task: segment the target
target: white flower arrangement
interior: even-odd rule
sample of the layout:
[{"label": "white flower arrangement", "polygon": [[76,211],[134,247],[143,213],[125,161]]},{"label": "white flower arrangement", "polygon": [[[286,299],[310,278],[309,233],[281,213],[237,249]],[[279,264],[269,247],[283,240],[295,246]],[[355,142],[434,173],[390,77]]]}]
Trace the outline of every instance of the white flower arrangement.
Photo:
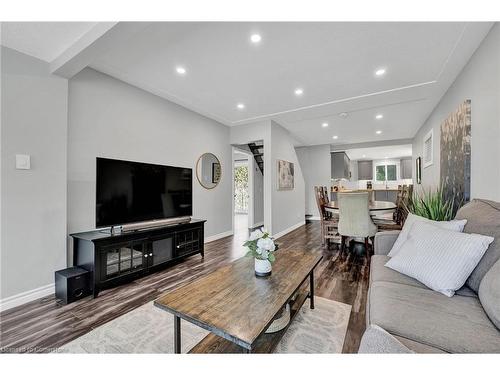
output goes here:
[{"label": "white flower arrangement", "polygon": [[249,239],[243,245],[249,249],[246,256],[251,256],[257,259],[263,260],[267,260],[271,263],[275,261],[275,257],[274,253],[278,248],[270,234],[259,229],[251,233]]}]

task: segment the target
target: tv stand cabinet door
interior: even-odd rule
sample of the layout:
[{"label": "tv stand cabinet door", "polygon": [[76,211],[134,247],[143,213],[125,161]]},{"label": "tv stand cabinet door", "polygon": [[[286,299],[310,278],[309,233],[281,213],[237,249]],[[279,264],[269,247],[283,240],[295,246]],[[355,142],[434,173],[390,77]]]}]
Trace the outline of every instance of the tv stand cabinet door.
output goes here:
[{"label": "tv stand cabinet door", "polygon": [[139,273],[147,268],[148,260],[148,253],[144,241],[132,241],[124,243],[115,244],[100,248],[99,255],[100,281],[105,282],[109,280],[115,279]]},{"label": "tv stand cabinet door", "polygon": [[176,232],[175,251],[175,257],[180,257],[191,254],[199,253],[203,253],[203,226],[197,226],[192,228],[181,231]]},{"label": "tv stand cabinet door", "polygon": [[174,250],[175,234],[171,233],[150,238],[147,243],[148,254],[149,258],[148,263],[148,267],[155,266],[171,261],[174,257]]}]

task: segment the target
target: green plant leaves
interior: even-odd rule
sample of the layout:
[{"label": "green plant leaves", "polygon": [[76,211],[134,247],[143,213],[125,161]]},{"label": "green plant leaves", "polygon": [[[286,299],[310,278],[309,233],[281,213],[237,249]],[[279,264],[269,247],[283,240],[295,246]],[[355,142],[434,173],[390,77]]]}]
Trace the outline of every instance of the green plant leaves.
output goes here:
[{"label": "green plant leaves", "polygon": [[410,213],[436,221],[448,221],[453,219],[454,199],[447,200],[444,195],[442,187],[440,187],[434,190],[430,189],[426,191],[424,189],[421,194],[414,193],[409,205],[407,208]]}]

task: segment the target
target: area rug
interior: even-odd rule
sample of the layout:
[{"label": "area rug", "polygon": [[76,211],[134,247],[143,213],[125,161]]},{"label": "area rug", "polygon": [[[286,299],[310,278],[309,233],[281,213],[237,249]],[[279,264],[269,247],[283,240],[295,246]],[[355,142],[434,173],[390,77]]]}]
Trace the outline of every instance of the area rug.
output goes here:
[{"label": "area rug", "polygon": [[[99,327],[59,348],[56,352],[63,353],[173,353],[173,315],[153,306],[153,301],[138,308]],[[347,329],[351,309],[350,305],[322,298],[315,297],[315,309],[311,311],[307,299],[299,313],[292,322],[276,349],[275,353],[341,353]],[[207,331],[186,321],[182,320],[182,352],[186,353],[207,335]]]}]

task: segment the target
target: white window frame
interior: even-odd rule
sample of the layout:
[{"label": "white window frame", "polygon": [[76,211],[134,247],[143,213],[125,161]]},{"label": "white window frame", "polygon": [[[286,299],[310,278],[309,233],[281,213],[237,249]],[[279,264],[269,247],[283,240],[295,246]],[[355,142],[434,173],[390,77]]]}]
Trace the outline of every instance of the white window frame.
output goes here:
[{"label": "white window frame", "polygon": [[[433,163],[433,129],[431,129],[423,138],[423,143],[422,148],[423,146],[423,153],[422,151],[423,157],[422,156],[423,163],[423,167],[426,168],[432,165]],[[426,144],[430,139],[430,143],[429,154],[426,152],[427,148],[426,149]]]},{"label": "white window frame", "polygon": [[[398,164],[396,163],[388,163],[384,164],[378,164],[374,166],[374,171],[375,181],[382,182],[393,182],[398,181]],[[395,166],[396,170],[396,179],[394,180],[387,180],[388,176],[387,167],[389,166]],[[383,166],[385,170],[385,179],[383,180],[377,180],[377,167],[380,167],[378,166]]]}]

